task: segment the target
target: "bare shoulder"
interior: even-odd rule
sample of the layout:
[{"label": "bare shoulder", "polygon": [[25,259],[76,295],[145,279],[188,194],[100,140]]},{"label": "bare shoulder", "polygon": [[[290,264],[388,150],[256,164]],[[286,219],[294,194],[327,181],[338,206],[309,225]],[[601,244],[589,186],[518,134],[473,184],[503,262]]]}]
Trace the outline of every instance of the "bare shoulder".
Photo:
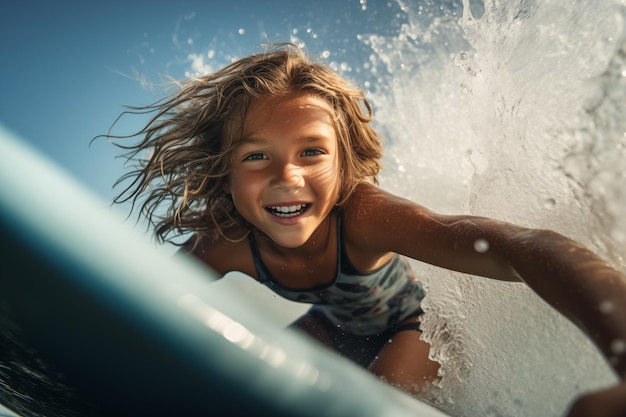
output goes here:
[{"label": "bare shoulder", "polygon": [[[362,259],[373,258],[379,258],[388,259],[390,253],[401,253],[416,258],[420,251],[421,242],[428,240],[425,234],[425,227],[436,219],[436,214],[416,203],[390,193],[372,184],[360,184],[352,195],[344,208],[343,217],[343,229],[344,241],[351,257],[357,263],[360,255]],[[406,247],[411,247],[411,253],[407,253]]]},{"label": "bare shoulder", "polygon": [[182,251],[188,253],[202,262],[219,274],[224,275],[229,272],[238,271],[254,277],[256,274],[250,250],[247,239],[235,242],[227,242],[215,241],[207,237],[203,237],[183,247]]},{"label": "bare shoulder", "polygon": [[410,223],[414,225],[424,224],[430,221],[438,221],[439,215],[412,201],[390,193],[372,184],[363,183],[358,186],[346,205],[344,218],[347,226],[353,233],[381,233],[385,234],[391,232],[398,228],[404,228]]}]

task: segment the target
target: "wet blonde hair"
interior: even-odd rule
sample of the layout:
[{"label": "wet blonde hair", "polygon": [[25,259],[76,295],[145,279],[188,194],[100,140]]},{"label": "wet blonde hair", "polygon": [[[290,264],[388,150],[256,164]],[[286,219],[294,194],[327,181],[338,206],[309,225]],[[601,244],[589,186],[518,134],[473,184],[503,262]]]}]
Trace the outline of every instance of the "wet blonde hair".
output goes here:
[{"label": "wet blonde hair", "polygon": [[279,44],[259,53],[238,60],[215,73],[178,82],[179,91],[147,106],[134,108],[128,113],[147,113],[153,116],[138,133],[126,136],[106,135],[114,139],[140,137],[138,143],[130,145],[115,144],[127,150],[124,155],[135,168],[120,178],[115,185],[131,181],[115,199],[116,203],[132,201],[131,213],[138,204],[141,214],[147,219],[159,241],[171,241],[173,237],[193,232],[198,237],[206,235],[231,241],[243,239],[251,227],[236,211],[230,195],[225,191],[231,168],[231,154],[241,137],[247,110],[253,100],[302,92],[314,95],[326,100],[334,111],[334,119],[337,136],[341,171],[339,209],[343,206],[359,183],[376,181],[382,154],[382,145],[377,133],[371,128],[372,109],[362,92],[326,66],[311,61],[303,50],[292,44]]}]

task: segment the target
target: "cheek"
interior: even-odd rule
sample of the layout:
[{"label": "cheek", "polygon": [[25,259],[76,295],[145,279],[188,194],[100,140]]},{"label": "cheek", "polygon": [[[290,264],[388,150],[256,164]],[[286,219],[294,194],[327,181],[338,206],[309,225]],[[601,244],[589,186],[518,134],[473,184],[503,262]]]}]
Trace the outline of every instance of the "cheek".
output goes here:
[{"label": "cheek", "polygon": [[250,193],[248,189],[242,186],[235,181],[231,180],[228,192],[230,196],[235,209],[238,213],[248,220],[249,208],[251,204]]},{"label": "cheek", "polygon": [[231,196],[237,208],[242,207],[252,201],[256,200],[259,196],[263,189],[263,181],[258,176],[246,174],[232,174],[229,178],[227,191]]},{"label": "cheek", "polygon": [[339,194],[342,191],[343,187],[344,180],[342,177],[343,170],[342,168],[343,164],[343,160],[341,156],[340,157],[340,152],[337,152],[334,169],[334,174],[336,186],[338,190]]},{"label": "cheek", "polygon": [[334,161],[326,166],[317,173],[317,180],[328,190],[332,190],[331,192],[334,194],[339,195],[342,187],[342,180],[340,174],[341,170],[340,170],[338,161]]}]

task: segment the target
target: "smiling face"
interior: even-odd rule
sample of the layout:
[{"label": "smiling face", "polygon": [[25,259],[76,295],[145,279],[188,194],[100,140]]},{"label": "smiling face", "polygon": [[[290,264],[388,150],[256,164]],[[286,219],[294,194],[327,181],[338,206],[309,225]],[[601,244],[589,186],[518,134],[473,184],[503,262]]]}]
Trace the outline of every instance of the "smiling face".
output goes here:
[{"label": "smiling face", "polygon": [[285,97],[254,101],[248,110],[243,129],[243,135],[232,156],[232,171],[229,178],[228,190],[239,213],[249,222],[272,239],[277,244],[286,248],[296,248],[306,243],[327,217],[339,197],[340,172],[337,139],[331,108],[326,101],[318,97],[305,94],[294,94]]}]

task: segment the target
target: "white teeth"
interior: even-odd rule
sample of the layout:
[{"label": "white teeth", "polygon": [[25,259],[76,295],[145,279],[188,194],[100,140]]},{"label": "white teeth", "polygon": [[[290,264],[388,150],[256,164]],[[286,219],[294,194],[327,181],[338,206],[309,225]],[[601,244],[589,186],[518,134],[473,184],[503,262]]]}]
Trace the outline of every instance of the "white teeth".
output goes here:
[{"label": "white teeth", "polygon": [[277,206],[271,207],[271,209],[279,212],[286,213],[298,211],[302,209],[303,205],[299,204],[301,205],[287,206]]},{"label": "white teeth", "polygon": [[275,213],[274,214],[279,216],[284,217],[294,216],[299,214],[309,205],[303,204],[297,204],[299,205],[285,206],[273,206],[268,209]]}]

